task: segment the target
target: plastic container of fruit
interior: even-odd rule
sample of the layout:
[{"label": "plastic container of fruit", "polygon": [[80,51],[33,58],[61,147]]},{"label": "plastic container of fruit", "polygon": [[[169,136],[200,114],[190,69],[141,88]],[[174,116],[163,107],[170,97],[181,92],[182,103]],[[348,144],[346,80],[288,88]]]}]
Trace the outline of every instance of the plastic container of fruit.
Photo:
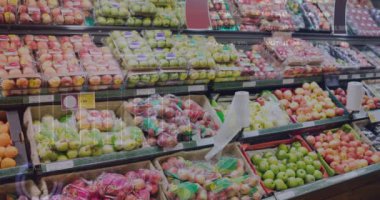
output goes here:
[{"label": "plastic container of fruit", "polygon": [[11,183],[6,184],[2,184],[0,187],[0,198],[3,199],[39,199],[41,192],[37,186],[33,181],[34,180],[24,180],[22,181],[18,181]]},{"label": "plastic container of fruit", "polygon": [[[170,184],[174,184],[179,185],[175,180],[168,177],[171,173],[167,171],[166,167],[164,163],[174,157],[181,157],[194,163],[200,163],[204,162],[208,163],[204,159],[205,155],[212,149],[210,147],[205,149],[189,151],[184,151],[176,153],[169,155],[159,157],[154,160],[154,164],[156,168],[160,170],[162,178],[162,183],[159,188],[165,193],[167,199],[172,200],[176,198],[175,194],[169,190]],[[243,162],[244,174],[246,174],[250,177],[254,178],[256,182],[257,178],[249,164],[243,157],[244,157],[238,147],[236,143],[230,144],[225,147],[221,153],[221,156],[228,157],[237,158]],[[254,190],[257,194],[254,199],[260,199],[264,195],[264,191],[262,187],[259,183],[255,183]],[[214,159],[208,162],[217,163],[218,159]],[[240,193],[237,195],[241,195]],[[172,164],[175,165],[175,163]]]},{"label": "plastic container of fruit", "polygon": [[[125,186],[126,182],[133,180],[143,180],[144,182],[133,182],[131,186],[136,189],[141,184],[145,185],[147,182],[144,178],[140,178],[140,169],[147,173],[146,176],[150,176],[149,172],[153,172],[155,177],[151,177],[159,180],[159,171],[155,170],[153,165],[149,160],[140,162],[104,168],[89,170],[58,175],[47,176],[41,179],[41,189],[43,198],[61,198],[68,197],[76,199],[89,198],[93,192],[86,189],[86,188],[75,185],[79,182],[84,179],[89,182],[96,181],[98,192],[103,191],[102,195],[106,195],[106,198],[116,198],[116,196],[121,198],[134,196],[132,198],[142,198],[146,197],[149,199],[153,198],[160,200],[166,200],[165,196],[160,188],[157,189],[154,195],[142,193],[140,195],[148,195],[143,197],[138,196],[139,192],[133,192],[134,195],[128,195],[128,193],[120,192]],[[128,175],[132,175],[134,178],[126,179],[124,175],[128,177]],[[112,190],[106,186],[112,184]],[[118,196],[121,194],[125,196]],[[57,186],[62,186],[57,188]],[[156,187],[158,187],[157,183]],[[135,172],[137,173],[130,173]]]},{"label": "plastic container of fruit", "polygon": [[41,92],[40,89],[43,83],[40,73],[36,70],[35,62],[31,52],[26,46],[13,49],[9,48],[4,50],[0,54],[0,75],[2,92],[4,96],[18,95],[27,94],[37,94]]},{"label": "plastic container of fruit", "polygon": [[0,6],[0,24],[16,24],[17,20],[17,15],[18,1],[14,2],[15,3],[4,1],[5,5]]},{"label": "plastic container of fruit", "polygon": [[350,47],[348,43],[342,43],[341,46],[331,46],[332,54],[334,56],[339,58],[343,60],[357,69],[371,69],[375,68],[367,60],[364,55],[357,50],[351,47]]},{"label": "plastic container of fruit", "polygon": [[[61,3],[60,4],[65,8],[72,8],[79,9],[85,11],[91,11],[93,8],[92,1],[90,0],[60,0]],[[58,4],[58,0],[56,0],[57,2]]]},{"label": "plastic container of fruit", "polygon": [[190,69],[188,72],[188,77],[186,81],[184,82],[187,84],[206,84],[210,82],[211,81],[215,80],[216,74],[215,70],[211,69],[201,69],[196,70],[194,69]]},{"label": "plastic container of fruit", "polygon": [[51,11],[49,7],[43,5],[39,6],[30,4],[31,5],[26,4],[24,5],[20,5],[18,8],[18,22],[21,24],[52,24],[53,20],[53,18],[51,15]]},{"label": "plastic container of fruit", "polygon": [[[307,152],[309,157],[310,153],[315,152],[309,146],[305,140],[300,136],[295,136],[289,139],[279,140],[263,143],[251,145],[252,144],[241,144],[240,147],[241,151],[247,162],[253,170],[255,174],[259,175],[259,167],[253,163],[251,158],[255,155],[260,155],[260,158],[266,154],[270,154],[275,157],[276,153],[276,149],[278,149],[279,145],[284,144],[290,149],[292,143],[298,142]],[[327,178],[328,175],[324,166],[320,162],[320,168],[316,170],[313,163],[314,171],[320,171],[322,176],[320,179]],[[265,191],[268,195],[275,192],[276,190],[266,187],[262,178],[260,180],[261,185]],[[298,164],[293,165],[298,169]],[[318,158],[310,158],[317,161]],[[298,160],[297,155],[295,155],[295,159]],[[304,159],[307,155],[305,154],[303,158]],[[260,176],[261,178],[265,173]],[[317,156],[316,152],[314,156]],[[278,159],[276,155],[276,160]],[[305,160],[304,163],[306,165]],[[297,170],[293,170],[293,172]],[[267,171],[269,170],[264,170]]]},{"label": "plastic container of fruit", "polygon": [[153,71],[145,71],[143,72],[129,71],[126,76],[126,87],[128,88],[145,87],[149,87],[154,86],[159,79],[159,71],[155,70]]},{"label": "plastic container of fruit", "polygon": [[91,36],[88,34],[82,34],[84,35],[79,35],[67,36],[59,37],[58,39],[60,43],[61,48],[64,49],[73,49],[76,53],[80,53],[81,50],[86,51],[86,50],[89,51],[93,48],[96,48],[96,46],[94,42],[93,41],[93,36]]},{"label": "plastic container of fruit", "polygon": [[60,7],[59,8],[55,8],[51,10],[51,14],[53,19],[54,24],[59,25],[82,25],[84,22],[85,17],[82,10],[74,8],[70,8]]},{"label": "plastic container of fruit", "polygon": [[215,68],[216,74],[214,81],[217,82],[224,82],[235,81],[241,74],[241,70],[237,67],[233,66],[229,66],[221,65]]},{"label": "plastic container of fruit", "polygon": [[99,1],[95,1],[95,5],[93,15],[93,17],[98,25],[124,25],[126,24],[126,20],[130,17],[130,13],[127,6],[126,2],[113,1],[101,0],[97,0]]},{"label": "plastic container of fruit", "polygon": [[[320,132],[313,132],[305,134],[303,136],[310,146],[318,152],[319,159],[321,160],[323,166],[327,169],[330,176],[337,174],[342,174],[373,164],[380,162],[380,154],[368,143],[368,140],[364,139],[353,127],[348,124],[346,124],[340,127]],[[343,146],[344,146],[348,149],[353,147],[355,151],[351,152],[346,152],[346,154],[341,155]],[[327,151],[328,148],[333,150],[330,155]],[[338,156],[336,159],[332,154],[337,152]],[[338,151],[334,150],[338,148]],[[358,152],[358,147],[360,149]],[[372,160],[372,155],[374,156]]]},{"label": "plastic container of fruit", "polygon": [[143,30],[141,34],[147,41],[149,45],[152,49],[155,48],[171,48],[173,45],[172,38],[171,40],[172,34],[173,33],[169,30]]},{"label": "plastic container of fruit", "polygon": [[187,80],[188,76],[188,70],[160,70],[159,75],[159,79],[157,83],[156,84],[160,86],[173,85],[183,85],[185,84],[185,80]]},{"label": "plastic container of fruit", "polygon": [[132,0],[129,2],[131,6],[129,8],[130,11],[132,16],[138,16],[143,17],[154,16],[157,12],[157,7],[152,3],[148,0]]}]

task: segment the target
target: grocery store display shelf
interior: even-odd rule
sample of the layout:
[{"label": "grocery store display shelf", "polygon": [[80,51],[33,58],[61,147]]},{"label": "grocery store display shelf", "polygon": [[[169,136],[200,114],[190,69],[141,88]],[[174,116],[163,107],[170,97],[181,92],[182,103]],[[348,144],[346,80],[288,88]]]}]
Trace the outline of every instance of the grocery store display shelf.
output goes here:
[{"label": "grocery store display shelf", "polygon": [[280,192],[275,192],[274,195],[277,200],[292,199],[299,198],[306,194],[308,194],[336,185],[349,181],[353,181],[353,179],[376,173],[380,173],[380,164],[375,164],[367,167],[363,168],[353,171],[340,175],[337,175],[333,177],[330,177],[326,180],[321,180],[301,186],[296,188],[290,189]]},{"label": "grocery store display shelf", "polygon": [[0,182],[13,181],[18,179],[18,177],[24,177],[32,175],[33,172],[32,171],[28,164],[24,164],[26,165],[21,165],[7,169],[4,169],[0,170]]}]

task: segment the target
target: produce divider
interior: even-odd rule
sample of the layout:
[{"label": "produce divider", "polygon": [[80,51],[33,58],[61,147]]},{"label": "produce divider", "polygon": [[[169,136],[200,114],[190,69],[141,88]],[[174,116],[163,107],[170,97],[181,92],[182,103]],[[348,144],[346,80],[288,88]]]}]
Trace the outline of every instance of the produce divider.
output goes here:
[{"label": "produce divider", "polygon": [[[94,157],[78,158],[61,162],[47,163],[32,165],[30,161],[11,169],[0,170],[0,181],[9,183],[25,179],[38,180],[42,177],[77,171],[96,169],[102,167],[108,167],[130,163],[150,160],[181,151],[190,151],[213,146],[213,138],[204,138],[196,141],[182,142],[172,148],[163,149],[158,147],[150,147],[129,151],[120,152]],[[210,97],[212,93],[230,94],[236,91],[242,90],[249,91],[259,91],[270,88],[278,88],[299,85],[305,82],[314,81],[324,86],[324,75],[318,75],[310,77],[288,78],[269,80],[239,81],[229,82],[213,82],[206,85],[190,85],[154,87],[134,89],[104,90],[95,92],[95,98],[97,102],[116,100],[125,100],[139,96],[143,97],[155,94],[174,94],[178,95],[195,94],[204,94]],[[329,119],[307,122],[300,122],[279,127],[252,131],[243,131],[231,142],[249,142],[256,143],[267,142],[277,139],[286,139],[295,134],[300,134],[311,131],[323,130],[360,120],[368,120],[368,114],[364,113],[356,113],[351,116],[346,113],[342,116]],[[352,188],[367,178],[380,177],[380,164],[375,164],[367,167],[311,183],[307,185],[289,189],[281,192],[274,192],[274,196],[267,197],[267,199],[281,199],[315,197],[319,191],[324,190],[338,189],[344,186]],[[95,37],[95,41],[100,42],[100,38],[106,36],[112,30],[145,30],[156,29],[152,27],[131,27],[97,26],[88,27],[82,26],[51,26],[29,25],[0,25],[0,33],[5,34],[11,33],[22,34],[30,33],[35,34],[69,35],[73,34],[89,33]],[[0,97],[0,110],[17,110],[19,114],[13,111],[7,113],[8,121],[20,121],[26,107],[40,105],[59,105],[61,101],[61,94],[48,94],[43,91],[41,95]],[[272,34],[268,33],[258,33],[227,31],[201,31],[179,30],[173,29],[174,33],[209,35],[214,36],[220,41],[236,43],[236,45],[246,47]],[[353,44],[380,44],[379,38],[360,36],[339,36],[328,33],[296,32],[292,36],[314,41],[346,41]],[[349,72],[343,72],[337,75],[340,85],[344,85],[348,82],[380,78],[380,70],[354,70]],[[13,143],[25,142],[21,126],[10,126]],[[16,145],[19,151],[20,159],[27,159],[26,155],[30,155],[28,144],[24,144],[20,146]],[[88,92],[85,87],[82,92]]]}]

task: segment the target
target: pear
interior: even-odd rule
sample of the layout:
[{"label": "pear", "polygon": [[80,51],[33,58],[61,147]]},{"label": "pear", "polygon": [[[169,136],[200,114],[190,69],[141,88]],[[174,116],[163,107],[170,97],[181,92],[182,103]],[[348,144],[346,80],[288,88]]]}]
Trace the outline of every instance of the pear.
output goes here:
[{"label": "pear", "polygon": [[78,157],[78,151],[76,150],[69,150],[69,152],[68,150],[66,154],[69,159],[73,159]]},{"label": "pear", "polygon": [[98,147],[94,147],[93,149],[92,147],[92,156],[99,156],[103,154],[102,148]]},{"label": "pear", "polygon": [[120,140],[116,140],[114,143],[114,147],[116,151],[120,151],[123,150],[124,146],[124,142],[123,141],[119,139]]},{"label": "pear", "polygon": [[61,161],[68,160],[68,157],[65,155],[59,155],[57,159],[57,161]]},{"label": "pear", "polygon": [[87,157],[91,156],[92,153],[91,148],[90,146],[84,146],[80,148],[79,151],[79,157]]},{"label": "pear", "polygon": [[127,151],[135,149],[137,146],[137,145],[136,141],[135,141],[131,139],[126,139],[124,143],[124,150],[128,150]]},{"label": "pear", "polygon": [[55,152],[51,151],[48,152],[48,157],[49,159],[48,160],[52,161],[56,161],[58,157],[58,156]]},{"label": "pear", "polygon": [[70,141],[69,144],[69,149],[72,150],[78,150],[80,146],[81,145],[79,141]]},{"label": "pear", "polygon": [[69,146],[68,142],[64,141],[56,141],[54,145],[56,150],[62,152],[63,152],[67,151]]},{"label": "pear", "polygon": [[114,149],[112,145],[106,144],[108,145],[104,145],[102,148],[103,153],[106,154],[113,153],[114,151]]}]

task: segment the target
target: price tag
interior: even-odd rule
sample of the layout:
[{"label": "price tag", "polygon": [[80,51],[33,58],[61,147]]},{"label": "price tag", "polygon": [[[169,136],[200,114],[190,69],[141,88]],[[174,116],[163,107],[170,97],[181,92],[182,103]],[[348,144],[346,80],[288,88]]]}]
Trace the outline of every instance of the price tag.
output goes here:
[{"label": "price tag", "polygon": [[256,82],[254,81],[251,81],[247,82],[243,82],[242,87],[245,88],[255,87],[256,86]]},{"label": "price tag", "polygon": [[137,89],[136,91],[136,95],[151,95],[156,93],[155,88],[145,88],[143,89]]},{"label": "price tag", "polygon": [[205,85],[191,85],[193,86],[188,86],[188,92],[192,92],[203,91],[207,90],[205,89]]},{"label": "price tag", "polygon": [[376,77],[380,77],[380,73],[376,73],[375,75]]},{"label": "price tag", "polygon": [[155,40],[165,40],[166,39],[165,34],[166,33],[160,32],[158,33],[157,33],[155,38],[157,39]]},{"label": "price tag", "polygon": [[366,76],[366,78],[373,78],[374,77],[374,73],[367,73]]},{"label": "price tag", "polygon": [[339,79],[341,80],[345,80],[348,79],[348,75],[339,75]]},{"label": "price tag", "polygon": [[309,122],[305,122],[301,125],[303,125],[303,128],[311,127],[315,126],[315,122],[313,121]]},{"label": "price tag", "polygon": [[259,136],[259,130],[254,130],[256,131],[243,132],[244,139],[245,138],[247,138]]},{"label": "price tag", "polygon": [[282,193],[277,193],[276,198],[277,199],[282,200],[289,199],[295,196],[295,195],[294,191],[288,190],[290,191],[280,192]]},{"label": "price tag", "polygon": [[283,79],[283,84],[293,84],[294,83],[294,79]]},{"label": "price tag", "polygon": [[370,111],[368,112],[368,116],[371,122],[371,123],[375,123],[380,121],[380,110],[376,110],[374,111]]},{"label": "price tag", "polygon": [[91,92],[93,93],[80,93],[78,97],[79,107],[79,108],[94,109],[95,107],[95,93]]},{"label": "price tag", "polygon": [[182,143],[177,144],[175,147],[169,148],[163,148],[163,151],[166,152],[171,151],[175,151],[184,149],[184,147]]},{"label": "price tag", "polygon": [[68,161],[57,162],[48,164],[46,164],[46,171],[48,172],[52,171],[56,171],[66,169],[73,168],[74,166],[74,162],[72,160],[68,160]]},{"label": "price tag", "polygon": [[212,137],[208,138],[201,139],[197,141],[197,145],[198,147],[202,146],[206,146],[209,145],[214,144],[214,141]]},{"label": "price tag", "polygon": [[360,79],[361,78],[360,74],[353,74],[352,77],[352,79]]},{"label": "price tag", "polygon": [[29,103],[42,103],[53,102],[54,100],[54,95],[41,95],[39,96],[31,96],[27,97],[29,98]]}]

